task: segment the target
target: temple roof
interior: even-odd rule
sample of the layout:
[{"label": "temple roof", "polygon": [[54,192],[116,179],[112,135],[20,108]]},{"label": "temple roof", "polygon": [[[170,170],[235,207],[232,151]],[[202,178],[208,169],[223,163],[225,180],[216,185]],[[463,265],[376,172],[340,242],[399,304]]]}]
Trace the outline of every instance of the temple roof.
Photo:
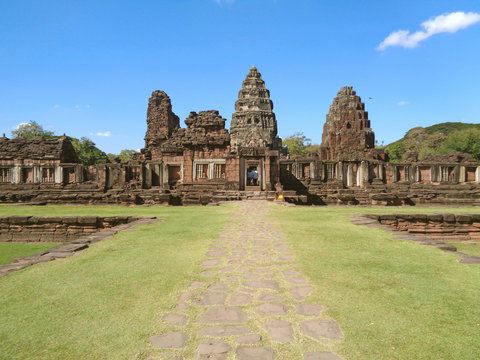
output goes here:
[{"label": "temple roof", "polygon": [[27,139],[20,137],[9,139],[5,137],[0,137],[0,160],[26,159],[45,160],[58,160],[63,163],[73,163],[78,162],[78,158],[69,137],[64,136],[54,139],[45,139],[42,137],[38,136],[30,139]]}]

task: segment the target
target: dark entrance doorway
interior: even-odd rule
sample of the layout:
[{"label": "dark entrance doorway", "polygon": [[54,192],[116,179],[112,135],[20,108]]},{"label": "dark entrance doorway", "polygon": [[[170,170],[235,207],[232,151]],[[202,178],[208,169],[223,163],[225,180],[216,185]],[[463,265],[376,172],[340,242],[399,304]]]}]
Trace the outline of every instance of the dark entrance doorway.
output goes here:
[{"label": "dark entrance doorway", "polygon": [[261,174],[259,164],[255,163],[247,163],[246,170],[245,168],[246,174],[245,173],[246,183],[246,190],[259,190],[261,187]]},{"label": "dark entrance doorway", "polygon": [[169,185],[173,186],[177,184],[177,183],[181,178],[181,170],[180,166],[170,165],[168,167],[168,181]]}]

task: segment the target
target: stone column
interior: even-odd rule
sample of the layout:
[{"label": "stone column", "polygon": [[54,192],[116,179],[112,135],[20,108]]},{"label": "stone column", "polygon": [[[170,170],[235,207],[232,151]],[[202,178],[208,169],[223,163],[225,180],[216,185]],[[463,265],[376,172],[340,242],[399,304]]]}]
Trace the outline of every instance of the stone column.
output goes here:
[{"label": "stone column", "polygon": [[465,166],[460,165],[459,167],[459,171],[458,182],[463,183],[465,182],[465,176],[466,170]]},{"label": "stone column", "polygon": [[33,165],[32,169],[33,181],[34,184],[38,184],[41,183],[42,179],[42,175],[41,168],[38,166],[40,165]]},{"label": "stone column", "polygon": [[13,166],[11,170],[12,171],[11,180],[12,183],[17,184],[21,183],[21,172],[22,168],[21,165],[17,165],[17,164]]},{"label": "stone column", "polygon": [[353,185],[353,180],[354,182],[353,175],[353,166],[352,164],[348,164],[347,167],[347,187],[352,187]]},{"label": "stone column", "polygon": [[56,165],[54,172],[55,172],[55,183],[57,184],[61,184],[63,181],[63,167],[59,165]]}]

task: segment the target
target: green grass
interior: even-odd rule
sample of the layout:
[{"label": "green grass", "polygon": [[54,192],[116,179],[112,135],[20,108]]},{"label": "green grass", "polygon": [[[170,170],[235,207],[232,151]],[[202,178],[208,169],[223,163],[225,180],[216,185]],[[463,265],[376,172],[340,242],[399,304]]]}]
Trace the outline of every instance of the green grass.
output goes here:
[{"label": "green grass", "polygon": [[480,243],[476,243],[456,242],[448,242],[448,244],[450,244],[456,247],[458,251],[467,254],[480,257]]},{"label": "green grass", "polygon": [[185,289],[190,281],[198,279],[198,263],[203,260],[208,246],[232,213],[234,204],[220,207],[136,207],[74,206],[22,207],[0,206],[0,214],[43,215],[113,215],[128,214],[137,216],[154,215],[166,220],[152,225],[139,227],[134,231],[126,231],[92,245],[89,249],[73,257],[36,265],[0,278],[0,359],[147,359],[154,351],[148,343],[149,336],[159,332],[162,326],[160,316],[176,305],[180,292]]},{"label": "green grass", "polygon": [[354,225],[349,221],[348,214],[359,213],[379,213],[408,212],[413,213],[458,212],[469,213],[478,212],[477,208],[404,208],[286,207],[274,206],[271,215],[285,232],[294,249],[300,269],[317,287],[311,298],[311,302],[325,305],[325,314],[338,321],[345,335],[345,340],[332,348],[346,359],[478,359],[480,352],[480,266],[456,263],[457,256],[431,247],[419,245],[411,241],[393,240],[390,234],[379,229]]},{"label": "green grass", "polygon": [[[218,207],[163,207],[67,206],[29,207],[0,206],[0,215],[154,215],[166,220],[131,231],[127,231],[93,245],[85,251],[73,257],[33,266],[0,279],[0,359],[145,359],[159,355],[148,343],[148,336],[172,329],[161,322],[161,316],[175,307],[180,294],[191,281],[198,280],[199,264],[205,257],[206,250],[235,209],[234,203]],[[300,269],[317,288],[309,301],[324,305],[324,315],[338,321],[346,339],[331,348],[346,359],[477,359],[480,352],[480,266],[457,263],[455,255],[409,241],[393,240],[390,234],[381,230],[351,224],[347,214],[404,212],[415,213],[476,213],[478,208],[440,208],[284,207],[272,205],[271,216],[284,231],[293,247]],[[188,346],[186,359],[192,358],[193,347]]]},{"label": "green grass", "polygon": [[0,265],[10,263],[14,261],[14,259],[19,257],[36,254],[44,251],[59,244],[55,243],[14,243],[10,242],[8,243],[0,243]]}]

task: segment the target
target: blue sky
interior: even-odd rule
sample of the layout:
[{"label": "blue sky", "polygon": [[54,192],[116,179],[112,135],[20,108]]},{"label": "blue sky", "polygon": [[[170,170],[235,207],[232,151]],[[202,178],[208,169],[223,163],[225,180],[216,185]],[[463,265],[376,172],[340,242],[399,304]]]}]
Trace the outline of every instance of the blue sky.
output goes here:
[{"label": "blue sky", "polygon": [[447,121],[480,122],[480,1],[472,1],[384,1],[245,0],[109,1],[14,1],[0,0],[0,131],[8,134],[18,124],[34,120],[58,134],[89,137],[104,151],[117,153],[122,149],[140,149],[145,143],[147,101],[154,89],[165,90],[172,100],[173,110],[183,121],[191,111],[217,109],[227,120],[228,127],[241,84],[250,67],[254,64],[262,74],[273,100],[280,136],[284,137],[300,131],[317,143],[321,142],[322,129],[329,106],[341,86],[352,85],[365,103],[378,141],[388,143],[402,137],[408,129]]}]

